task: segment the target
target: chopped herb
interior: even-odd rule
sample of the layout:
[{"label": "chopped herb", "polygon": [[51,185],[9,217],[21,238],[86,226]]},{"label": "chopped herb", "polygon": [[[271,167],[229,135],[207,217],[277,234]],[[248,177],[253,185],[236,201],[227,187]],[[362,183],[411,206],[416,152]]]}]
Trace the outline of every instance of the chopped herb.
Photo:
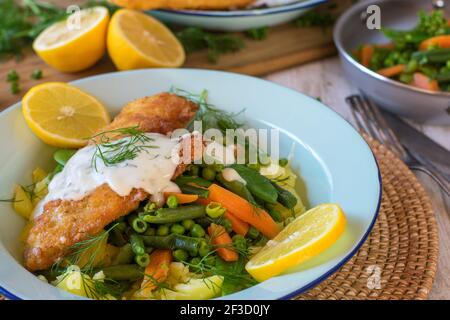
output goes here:
[{"label": "chopped herb", "polygon": [[10,70],[7,75],[7,82],[15,82],[19,80],[20,78],[20,77],[16,71],[17,70]]},{"label": "chopped herb", "polygon": [[322,28],[328,27],[333,25],[335,21],[336,17],[329,12],[327,12],[309,11],[304,14],[295,20],[294,23],[297,27],[324,27]]},{"label": "chopped herb", "polygon": [[[153,148],[158,148],[157,146],[148,144],[155,139],[149,137],[141,130],[136,126],[133,127],[121,128],[100,133],[90,138],[95,143],[96,151],[92,158],[92,165],[97,171],[97,159],[99,159],[103,162],[105,166],[113,166],[125,161],[135,159],[140,152]],[[115,140],[112,138],[116,138],[120,136],[127,136],[127,139],[119,139]]]},{"label": "chopped herb", "polygon": [[176,33],[177,38],[181,41],[187,53],[190,53],[204,49],[208,49],[208,60],[212,63],[216,63],[221,55],[225,53],[230,53],[238,51],[244,47],[243,41],[239,38],[231,34],[215,33],[207,32],[200,28],[196,27],[188,27]]},{"label": "chopped herb", "polygon": [[31,75],[31,78],[35,80],[41,79],[43,75],[43,74],[42,70],[38,69],[36,71],[35,69]]},{"label": "chopped herb", "polygon": [[10,89],[12,94],[17,94],[21,91],[19,83],[16,81],[15,81],[11,83]]},{"label": "chopped herb", "polygon": [[268,34],[268,27],[260,27],[262,28],[257,28],[251,29],[246,31],[246,35],[250,38],[254,40],[262,40],[266,38]]}]

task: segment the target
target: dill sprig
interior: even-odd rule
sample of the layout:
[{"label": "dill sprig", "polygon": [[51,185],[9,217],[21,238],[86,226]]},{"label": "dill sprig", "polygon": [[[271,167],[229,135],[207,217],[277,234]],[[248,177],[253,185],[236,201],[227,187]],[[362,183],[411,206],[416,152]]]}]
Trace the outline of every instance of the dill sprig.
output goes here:
[{"label": "dill sprig", "polygon": [[[144,131],[140,130],[138,126],[133,126],[135,127],[122,128],[106,131],[95,135],[90,138],[95,144],[96,149],[92,157],[91,163],[97,172],[97,159],[100,159],[107,167],[116,165],[125,161],[135,159],[139,153],[151,149],[158,148],[158,146],[152,145],[149,143],[155,140],[154,139],[146,135]],[[113,139],[121,136],[127,136],[122,139]]]},{"label": "dill sprig", "polygon": [[[240,115],[245,112],[245,109],[235,113],[224,111],[207,102],[208,95],[207,90],[203,90],[199,95],[179,88],[171,87],[170,92],[179,96],[186,98],[199,106],[199,109],[193,121],[202,121],[202,126],[204,131],[213,128],[219,129],[224,132],[228,129],[236,130],[244,125],[244,123],[239,122],[235,119]],[[192,130],[192,122],[188,127]]]}]

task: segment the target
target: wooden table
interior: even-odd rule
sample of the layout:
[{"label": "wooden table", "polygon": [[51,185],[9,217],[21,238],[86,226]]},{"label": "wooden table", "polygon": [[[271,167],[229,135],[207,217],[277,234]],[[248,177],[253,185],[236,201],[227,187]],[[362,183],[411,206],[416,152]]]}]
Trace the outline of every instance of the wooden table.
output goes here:
[{"label": "wooden table", "polygon": [[[341,68],[337,57],[333,57],[268,75],[266,79],[270,80],[314,97],[320,97],[323,103],[327,105],[342,115],[348,121],[353,122],[350,111],[345,102],[345,97],[353,93],[357,93],[357,89],[348,82]],[[450,200],[428,176],[419,173],[417,176],[428,192],[433,204],[438,225],[440,241],[440,255],[437,274],[433,289],[430,294],[430,299],[450,299]],[[414,125],[420,130],[445,147],[450,151],[450,127],[435,127]]]}]

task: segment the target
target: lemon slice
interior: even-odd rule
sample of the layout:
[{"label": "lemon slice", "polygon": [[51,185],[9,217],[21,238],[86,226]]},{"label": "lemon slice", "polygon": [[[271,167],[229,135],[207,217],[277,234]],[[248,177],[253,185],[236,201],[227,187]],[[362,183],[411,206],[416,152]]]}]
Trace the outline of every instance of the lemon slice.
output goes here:
[{"label": "lemon slice", "polygon": [[246,265],[246,269],[257,281],[263,281],[279,274],[291,267],[301,263],[319,254],[329,247],[337,240],[344,230],[346,222],[345,215],[339,206],[334,204],[323,204],[309,210],[305,213],[301,215],[283,229],[275,238],[271,240],[254,256],[250,260]]},{"label": "lemon slice", "polygon": [[106,50],[106,35],[109,18],[109,14],[107,9],[103,7],[92,7],[94,8],[85,9],[73,14],[63,21],[58,22],[50,26],[41,33],[36,39],[33,44],[33,48],[38,55],[48,64],[59,71],[68,72],[74,72],[83,70],[95,64],[104,54]]},{"label": "lemon slice", "polygon": [[63,148],[78,148],[84,146],[87,142],[86,138],[90,137],[101,128],[110,122],[110,118],[104,106],[95,98],[75,87],[64,83],[52,82],[36,86],[26,93],[22,101],[22,111],[25,119],[28,125],[35,134],[42,140],[48,144]]},{"label": "lemon slice", "polygon": [[177,67],[182,65],[185,59],[185,54],[183,46],[168,28],[155,19],[143,13],[126,9],[121,9],[114,14],[109,25],[107,40],[107,46],[109,54],[114,63],[119,70],[124,70],[155,67]]}]

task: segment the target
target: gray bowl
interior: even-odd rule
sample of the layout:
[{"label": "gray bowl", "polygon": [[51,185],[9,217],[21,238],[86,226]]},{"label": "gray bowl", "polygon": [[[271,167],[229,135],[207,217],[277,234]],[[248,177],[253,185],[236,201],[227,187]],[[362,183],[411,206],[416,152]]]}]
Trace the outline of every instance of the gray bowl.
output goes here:
[{"label": "gray bowl", "polygon": [[[384,43],[389,42],[379,30],[369,30],[363,18],[369,5],[374,4],[379,6],[381,10],[381,22],[382,27],[401,29],[410,29],[417,24],[417,12],[422,9],[428,11],[432,9],[432,0],[379,0],[377,1],[364,1],[353,6],[340,17],[334,29],[334,40],[339,52],[340,58],[345,72],[354,84],[366,95],[371,98],[381,107],[389,111],[422,123],[442,125],[450,125],[450,93],[434,92],[413,87],[380,75],[365,67],[352,58],[350,52],[361,44],[370,43]],[[444,12],[450,17],[450,8],[448,4]]]}]

